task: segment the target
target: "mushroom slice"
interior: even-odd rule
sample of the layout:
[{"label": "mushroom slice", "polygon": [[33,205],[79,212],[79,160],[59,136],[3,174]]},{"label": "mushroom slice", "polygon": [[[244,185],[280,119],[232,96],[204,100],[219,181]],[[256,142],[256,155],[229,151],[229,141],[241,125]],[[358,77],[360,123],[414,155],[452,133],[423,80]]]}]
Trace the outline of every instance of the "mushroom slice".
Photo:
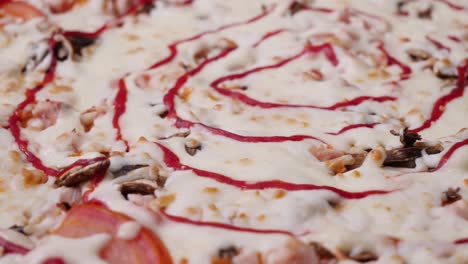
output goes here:
[{"label": "mushroom slice", "polygon": [[378,260],[378,255],[377,257],[375,253],[368,251],[362,251],[356,254],[351,254],[351,252],[348,256],[348,258],[360,263],[364,263]]},{"label": "mushroom slice", "polygon": [[406,148],[402,148],[390,150],[386,151],[386,157],[384,162],[384,166],[403,167],[408,167],[413,168],[416,166],[415,161],[415,159],[421,157],[422,155],[422,149],[417,147],[408,147]]},{"label": "mushroom slice", "polygon": [[121,167],[115,171],[112,171],[112,172],[115,177],[119,177],[127,174],[132,171],[142,168],[148,167],[150,165],[146,164],[133,164],[129,165],[125,165]]},{"label": "mushroom slice", "polygon": [[187,139],[184,146],[185,146],[185,150],[190,156],[194,156],[197,152],[198,151],[202,149],[202,145],[201,145],[200,141],[197,140],[192,138],[188,138],[190,139]]},{"label": "mushroom slice", "polygon": [[134,181],[132,182],[125,182],[121,184],[120,185],[120,191],[123,196],[127,199],[129,194],[151,195],[154,195],[154,190],[155,192],[156,188],[154,185],[144,181]]},{"label": "mushroom slice", "polygon": [[319,243],[313,241],[309,243],[309,244],[317,254],[318,258],[321,262],[319,263],[333,263],[335,260],[336,262],[336,256],[329,250]]},{"label": "mushroom slice", "polygon": [[416,62],[423,61],[427,60],[431,58],[431,54],[428,52],[421,49],[409,49],[406,51],[411,60]]},{"label": "mushroom slice", "polygon": [[458,188],[448,188],[448,190],[443,192],[443,195],[441,201],[442,206],[445,206],[453,203],[457,201],[462,199],[462,197],[459,193],[460,191],[460,187],[456,187]]},{"label": "mushroom slice", "polygon": [[64,186],[69,187],[73,187],[81,184],[87,181],[93,177],[98,173],[106,171],[110,165],[109,159],[106,158],[102,159],[98,159],[90,162],[90,163],[83,165],[76,165],[69,169],[66,169],[60,174],[55,182],[55,186],[59,187]]}]

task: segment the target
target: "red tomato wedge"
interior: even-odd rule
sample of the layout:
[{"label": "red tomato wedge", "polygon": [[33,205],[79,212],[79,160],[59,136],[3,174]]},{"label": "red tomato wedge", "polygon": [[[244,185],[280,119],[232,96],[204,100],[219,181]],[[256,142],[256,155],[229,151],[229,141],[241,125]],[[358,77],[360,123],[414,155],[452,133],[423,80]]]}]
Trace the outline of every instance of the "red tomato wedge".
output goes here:
[{"label": "red tomato wedge", "polygon": [[125,222],[133,220],[129,217],[112,211],[101,205],[93,203],[85,203],[87,204],[76,205],[68,212],[62,224],[54,232],[54,234],[74,238],[84,237],[100,233],[106,233],[112,236],[109,243],[105,245],[100,254],[102,258],[111,264],[144,264],[148,263],[155,264],[171,264],[172,262],[169,252],[161,240],[155,234],[145,227],[142,227],[136,237],[130,240],[119,239],[116,234],[120,225]]},{"label": "red tomato wedge", "polygon": [[[4,16],[8,17],[21,18],[25,21],[37,17],[41,17],[45,15],[38,9],[32,5],[22,1],[10,1],[8,0],[4,1],[0,0],[0,17]],[[2,26],[1,22],[0,26]]]}]

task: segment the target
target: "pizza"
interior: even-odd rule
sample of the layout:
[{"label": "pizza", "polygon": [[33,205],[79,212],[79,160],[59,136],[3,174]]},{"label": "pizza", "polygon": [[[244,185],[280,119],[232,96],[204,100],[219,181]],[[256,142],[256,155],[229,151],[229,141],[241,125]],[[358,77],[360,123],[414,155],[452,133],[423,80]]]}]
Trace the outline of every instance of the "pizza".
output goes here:
[{"label": "pizza", "polygon": [[468,93],[468,2],[464,0],[313,0],[235,0],[0,0],[0,263],[63,264],[85,263],[246,264],[405,263],[468,263]]}]

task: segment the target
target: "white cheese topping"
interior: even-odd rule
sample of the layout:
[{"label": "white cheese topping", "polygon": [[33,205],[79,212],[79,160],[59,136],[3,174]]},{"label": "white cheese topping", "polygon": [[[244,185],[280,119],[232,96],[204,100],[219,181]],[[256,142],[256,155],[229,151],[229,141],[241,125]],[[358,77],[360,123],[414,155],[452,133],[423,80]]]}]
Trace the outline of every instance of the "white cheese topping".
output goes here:
[{"label": "white cheese topping", "polygon": [[[77,1],[67,12],[56,12],[50,8],[64,2],[57,0],[28,0],[45,15],[25,21],[18,19],[0,27],[0,228],[21,226],[31,239],[27,245],[9,237],[11,241],[33,250],[24,256],[9,253],[0,258],[0,263],[39,263],[55,256],[68,263],[105,263],[98,253],[110,241],[121,239],[130,244],[148,228],[164,243],[175,263],[210,263],[228,252],[233,263],[312,263],[327,258],[311,245],[325,247],[337,262],[375,261],[379,263],[466,263],[468,259],[468,118],[468,95],[466,91],[468,64],[468,0],[424,0],[406,1],[360,0],[271,1],[243,0],[195,0],[184,5],[173,1],[155,1],[155,8],[121,17],[134,1]],[[55,236],[52,231],[63,221],[69,206],[75,206],[86,199],[100,201],[109,209],[132,218],[117,227],[114,234],[99,234],[79,239]],[[100,183],[95,177],[71,188],[54,186],[55,177],[76,160],[109,157],[110,167]],[[93,32],[101,28],[95,39],[80,49],[57,61],[54,78],[41,85],[59,51],[51,52],[49,39],[61,40],[74,32]],[[399,135],[414,136],[416,132],[422,137],[414,144],[400,139]],[[61,43],[70,49],[74,39],[68,36],[70,43]],[[78,42],[91,41],[78,34]]]}]

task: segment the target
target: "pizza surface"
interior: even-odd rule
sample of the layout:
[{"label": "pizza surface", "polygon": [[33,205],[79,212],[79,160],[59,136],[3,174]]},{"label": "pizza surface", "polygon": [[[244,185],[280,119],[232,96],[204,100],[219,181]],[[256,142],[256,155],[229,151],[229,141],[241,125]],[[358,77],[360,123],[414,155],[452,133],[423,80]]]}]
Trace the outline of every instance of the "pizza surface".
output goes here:
[{"label": "pizza surface", "polygon": [[85,263],[264,264],[357,263],[468,263],[468,93],[468,0],[355,0],[326,0],[304,1],[280,0],[155,0],[0,0],[0,263],[63,264]]}]

